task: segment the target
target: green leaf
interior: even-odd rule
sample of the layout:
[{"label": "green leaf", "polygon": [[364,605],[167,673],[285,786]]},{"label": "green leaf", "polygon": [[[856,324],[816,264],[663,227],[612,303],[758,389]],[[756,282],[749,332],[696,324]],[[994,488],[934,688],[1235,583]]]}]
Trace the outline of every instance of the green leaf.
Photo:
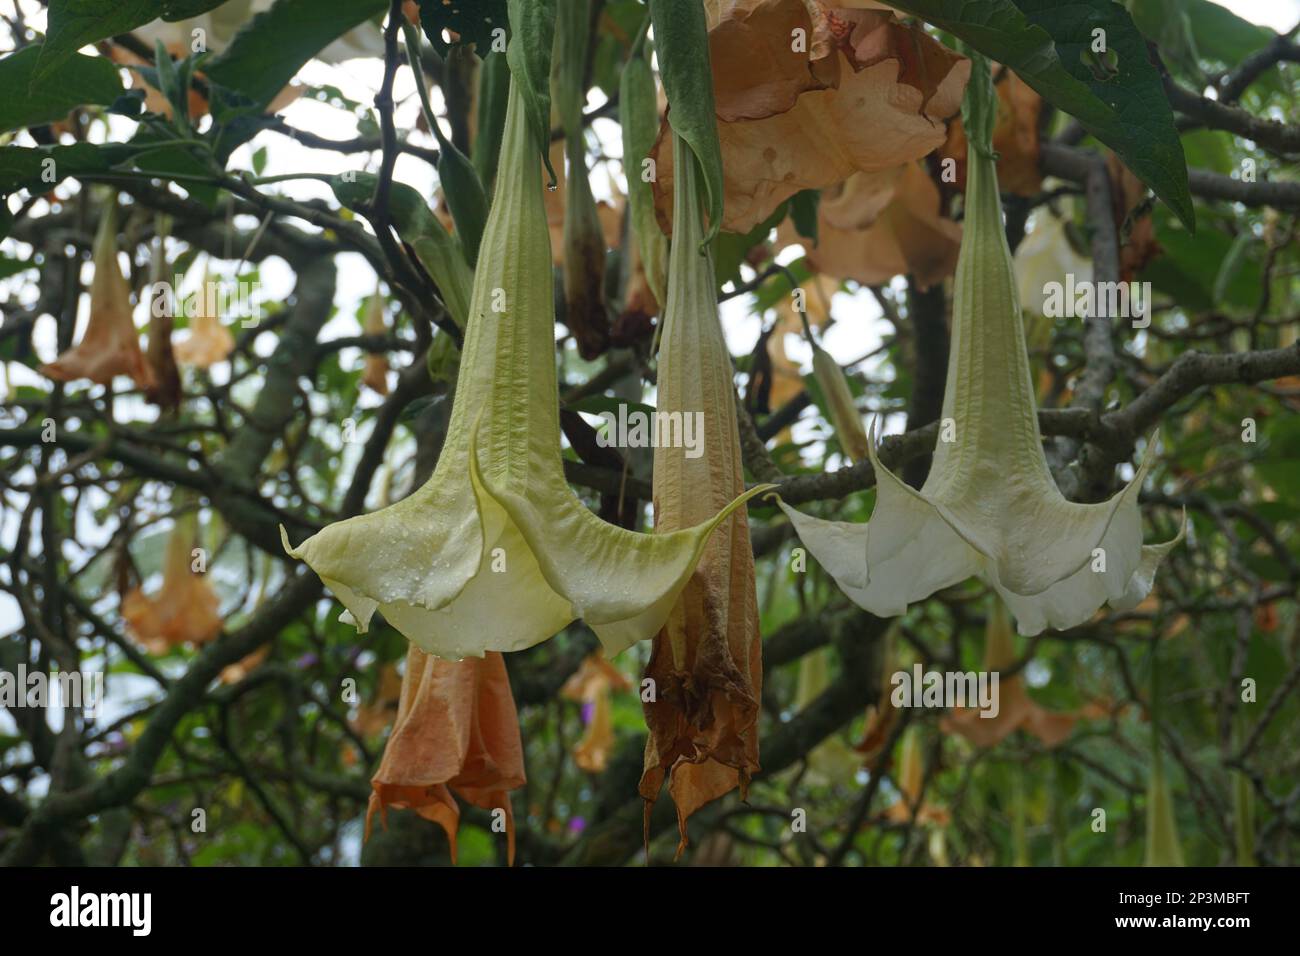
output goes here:
[{"label": "green leaf", "polygon": [[[193,148],[185,145],[169,145],[167,140],[152,130],[142,128],[130,142],[132,146],[148,147],[148,151],[137,157],[134,166],[141,171],[156,175],[164,179],[178,175],[186,177],[203,176],[212,176],[213,171],[194,155]],[[195,199],[214,210],[219,196],[217,186],[187,178],[176,181],[177,185],[185,190]]]},{"label": "green leaf", "polygon": [[490,195],[494,184],[504,126],[510,79],[509,67],[506,56],[495,52],[486,52],[479,72],[478,89],[478,132],[472,147],[472,158],[481,182]]},{"label": "green leaf", "polygon": [[[1146,42],[1123,7],[1108,0],[1078,0],[1064,5],[1056,0],[902,0],[895,2],[892,6],[922,18],[961,39],[985,55],[1015,70],[1023,80],[1053,105],[1078,119],[1091,134],[1115,151],[1127,166],[1172,208],[1189,229],[1195,230],[1195,215],[1188,187],[1185,159],[1159,72],[1148,56]],[[1091,52],[1096,36],[1104,38],[1105,54]]]},{"label": "green leaf", "polygon": [[661,76],[669,107],[668,120],[672,127],[686,143],[699,162],[707,189],[709,230],[705,237],[706,243],[718,236],[723,214],[723,181],[721,151],[717,132],[712,78],[707,35],[707,23],[703,6],[696,0],[649,0],[649,4]]},{"label": "green leaf", "polygon": [[67,177],[80,174],[106,172],[130,156],[135,151],[130,147],[120,144],[99,145],[86,143],[78,143],[64,146],[48,146],[33,148],[14,146],[0,148],[0,195],[5,195],[26,188],[34,193],[46,192]]},{"label": "green leaf", "polygon": [[507,50],[507,59],[514,82],[519,84],[528,112],[528,123],[551,179],[552,187],[558,182],[549,158],[551,100],[550,91],[551,59],[556,21],[555,0],[509,0],[509,17],[512,30],[512,37]]},{"label": "green leaf", "polygon": [[440,54],[446,55],[449,48],[442,35],[445,29],[459,34],[461,44],[474,44],[481,56],[490,49],[494,31],[508,28],[507,0],[419,0],[420,22],[426,37]]},{"label": "green leaf", "polygon": [[270,102],[307,61],[339,36],[387,9],[386,0],[278,0],[271,9],[254,17],[235,37],[228,48],[210,62],[205,71],[210,79],[262,106]]},{"label": "green leaf", "polygon": [[820,190],[810,189],[801,191],[790,199],[790,218],[798,234],[803,237],[812,240],[814,247],[818,241],[818,214],[820,199]]},{"label": "green leaf", "polygon": [[[64,118],[73,108],[83,105],[110,105],[124,92],[117,69],[107,58],[73,54],[60,70],[56,81],[33,83],[33,77],[42,49],[42,45],[33,45],[0,59],[0,89],[9,93],[0,100],[0,132],[29,127]],[[18,95],[18,91],[27,91],[26,95]]]},{"label": "green leaf", "polygon": [[1254,24],[1238,16],[1227,8],[1209,0],[1182,0],[1191,24],[1191,28],[1198,52],[1204,56],[1228,65],[1236,65],[1247,56],[1269,43],[1277,35],[1271,30]]},{"label": "green leaf", "polygon": [[43,80],[62,81],[62,73],[55,77],[55,72],[82,47],[116,35],[128,32],[157,18],[173,21],[199,15],[220,6],[226,0],[49,0],[47,33],[31,82],[32,87]]},{"label": "green leaf", "polygon": [[782,202],[767,219],[745,234],[740,234],[723,231],[719,232],[713,242],[713,254],[716,278],[719,288],[731,280],[739,284],[744,282],[739,270],[749,251],[760,242],[767,238],[770,232],[783,221],[789,211],[789,200]]}]

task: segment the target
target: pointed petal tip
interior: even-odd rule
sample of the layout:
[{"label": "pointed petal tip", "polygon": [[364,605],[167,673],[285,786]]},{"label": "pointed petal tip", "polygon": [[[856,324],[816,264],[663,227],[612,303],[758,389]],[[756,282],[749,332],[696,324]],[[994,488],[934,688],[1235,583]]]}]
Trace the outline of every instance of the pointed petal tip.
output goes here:
[{"label": "pointed petal tip", "polygon": [[282,523],[278,525],[283,547],[286,553],[295,558],[301,560],[300,548],[295,548],[290,544],[286,529]]}]

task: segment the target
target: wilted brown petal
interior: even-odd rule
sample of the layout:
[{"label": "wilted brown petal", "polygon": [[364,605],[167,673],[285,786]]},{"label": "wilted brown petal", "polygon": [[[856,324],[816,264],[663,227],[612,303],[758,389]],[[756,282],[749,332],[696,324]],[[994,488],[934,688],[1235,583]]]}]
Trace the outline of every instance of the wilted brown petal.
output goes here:
[{"label": "wilted brown petal", "polygon": [[[942,215],[940,192],[921,163],[913,162],[885,171],[853,174],[838,190],[824,195],[819,207],[818,243],[814,246],[804,241],[810,267],[838,279],[850,279],[868,285],[885,284],[897,275],[911,275],[920,288],[926,288],[953,274],[960,248],[961,226]],[[800,241],[787,226],[781,236],[787,242]]]},{"label": "wilted brown petal", "polygon": [[[362,384],[382,396],[387,395],[389,390],[387,377],[390,367],[385,352],[367,352],[365,360]],[[383,335],[387,330],[385,315],[385,305],[383,296],[377,291],[368,302],[363,328],[365,335]]]},{"label": "wilted brown petal", "polygon": [[122,597],[121,612],[131,636],[150,653],[160,654],[183,644],[200,644],[213,639],[221,632],[223,622],[219,614],[219,598],[208,583],[206,575],[191,569],[192,551],[197,539],[193,515],[178,519],[167,541],[161,590],[153,597],[147,597],[139,587]]},{"label": "wilted brown petal", "polygon": [[[686,819],[700,807],[738,787],[744,799],[751,776],[759,768],[757,722],[762,676],[761,652],[751,544],[745,510],[739,508],[708,539],[702,559],[653,644],[646,676],[654,681],[654,698],[643,705],[649,731],[640,788],[644,800],[647,842],[651,811],[666,775],[677,811],[681,851],[687,843]],[[715,513],[744,490],[731,361],[718,317],[711,259],[698,253],[703,234],[699,173],[690,164],[680,180],[677,207],[684,220],[671,249],[659,368],[658,409],[703,417],[704,454],[690,459],[683,448],[655,448],[653,482],[656,534],[689,527]],[[691,155],[678,143],[678,158]]]},{"label": "wilted brown petal", "polygon": [[[940,722],[945,732],[958,734],[980,748],[993,747],[1018,729],[1023,729],[1049,748],[1057,747],[1071,736],[1076,721],[1091,714],[1078,711],[1051,711],[1038,705],[1027,693],[1022,673],[1000,678],[997,698],[1000,709],[995,717],[983,717],[978,707],[956,708]],[[990,616],[986,631],[985,668],[988,672],[1001,671],[1014,663],[1015,659],[1010,618],[1002,602],[995,599],[996,605]]]},{"label": "wilted brown petal", "polygon": [[411,810],[439,824],[447,834],[453,863],[456,857],[459,810],[457,797],[483,809],[504,811],[506,821],[509,863],[513,864],[515,848],[513,816],[509,792],[525,783],[523,756],[517,713],[502,654],[488,651],[484,657],[453,661],[432,657],[412,645],[408,651],[398,714],[379,767],[372,779],[372,791],[365,830],[368,837],[375,812],[384,813],[389,806]]},{"label": "wilted brown petal", "polygon": [[601,773],[606,767],[614,742],[610,694],[613,690],[626,691],[630,686],[627,679],[598,650],[589,655],[561,689],[561,697],[592,706],[592,714],[583,737],[573,748],[574,763],[581,769],[590,773]]},{"label": "wilted brown petal", "polygon": [[205,267],[203,280],[199,290],[195,314],[190,320],[189,337],[175,346],[176,359],[183,364],[206,368],[227,358],[234,348],[235,344],[233,335],[222,323],[216,309],[218,297],[213,294],[208,274]]},{"label": "wilted brown petal", "polygon": [[[724,230],[745,234],[770,216],[782,201],[805,189],[826,187],[843,181],[855,172],[885,170],[926,155],[942,144],[946,136],[945,120],[958,110],[969,72],[969,62],[913,26],[880,11],[838,9],[810,0],[760,0],[719,6],[710,39],[724,171]],[[657,168],[655,187],[657,211],[666,228],[671,222],[673,161],[664,123],[654,152]],[[789,23],[807,23],[808,49],[793,50]],[[754,56],[755,43],[773,49],[775,60]]]}]

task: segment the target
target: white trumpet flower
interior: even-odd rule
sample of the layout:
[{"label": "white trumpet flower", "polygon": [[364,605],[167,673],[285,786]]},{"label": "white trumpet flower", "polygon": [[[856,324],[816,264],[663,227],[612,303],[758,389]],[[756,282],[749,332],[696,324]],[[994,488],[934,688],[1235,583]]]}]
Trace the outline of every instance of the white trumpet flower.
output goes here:
[{"label": "white trumpet flower", "polygon": [[917,492],[878,461],[874,431],[868,444],[878,488],[875,509],[867,525],[813,519],[781,503],[804,544],[854,602],[878,616],[902,615],[910,604],[975,575],[987,581],[1010,607],[1022,635],[1072,627],[1088,620],[1105,601],[1118,610],[1132,608],[1150,592],[1159,562],[1184,534],[1162,545],[1143,546],[1138,496],[1156,444],[1153,436],[1133,481],[1105,503],[1084,504],[1068,502],[1057,488],[1044,453],[1012,262],[1004,232],[995,163],[985,129],[984,138],[970,136],[965,225],[955,280],[952,339],[942,417],[950,426],[951,441],[938,441],[928,478]]}]

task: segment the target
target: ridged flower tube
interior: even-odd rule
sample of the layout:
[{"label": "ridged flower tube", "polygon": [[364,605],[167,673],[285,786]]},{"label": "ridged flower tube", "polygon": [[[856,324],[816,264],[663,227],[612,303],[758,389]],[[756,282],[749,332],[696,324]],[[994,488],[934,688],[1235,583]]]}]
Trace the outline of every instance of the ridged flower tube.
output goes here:
[{"label": "ridged flower tube", "polygon": [[[681,852],[687,844],[687,819],[702,806],[738,788],[743,800],[753,774],[759,769],[758,718],[762,684],[761,644],[752,547],[745,513],[734,514],[708,543],[705,555],[653,644],[645,676],[657,690],[653,699],[642,698],[649,733],[639,788],[644,801],[647,845],[650,816],[665,778],[677,812]],[[670,538],[723,506],[744,488],[731,359],[717,312],[715,273],[710,255],[702,255],[704,180],[686,141],[674,131],[674,151],[679,171],[674,199],[676,229],[671,244],[658,373],[657,409],[672,415],[700,413],[707,454],[691,458],[680,448],[655,448],[653,490],[656,532]]]},{"label": "ridged flower tube", "polygon": [[[1023,636],[1072,627],[1089,619],[1104,602],[1119,610],[1131,609],[1150,592],[1159,562],[1183,535],[1161,545],[1143,546],[1138,494],[1150,464],[1154,438],[1132,482],[1105,503],[1071,503],[1058,491],[1044,453],[1012,262],[1004,232],[994,157],[988,145],[987,120],[983,136],[970,136],[965,224],[955,280],[952,338],[942,416],[951,426],[953,441],[938,441],[928,478],[919,492],[906,484],[879,462],[873,437],[869,449],[878,487],[875,509],[868,525],[818,520],[781,504],[806,546],[856,604],[879,616],[901,615],[910,604],[974,575],[985,579],[1008,605]],[[982,85],[972,74],[971,90]]]},{"label": "ridged flower tube", "polygon": [[459,376],[445,444],[429,482],[389,508],[330,525],[295,548],[284,542],[289,553],[307,562],[344,605],[363,633],[376,611],[423,651],[452,659],[532,647],[580,616],[597,633],[609,657],[659,630],[702,555],[709,533],[759,488],[701,522],[672,534],[640,535],[603,522],[583,505],[564,480],[560,445],[551,254],[538,165],[541,158],[518,81],[511,87],[494,199],[478,257]]}]

